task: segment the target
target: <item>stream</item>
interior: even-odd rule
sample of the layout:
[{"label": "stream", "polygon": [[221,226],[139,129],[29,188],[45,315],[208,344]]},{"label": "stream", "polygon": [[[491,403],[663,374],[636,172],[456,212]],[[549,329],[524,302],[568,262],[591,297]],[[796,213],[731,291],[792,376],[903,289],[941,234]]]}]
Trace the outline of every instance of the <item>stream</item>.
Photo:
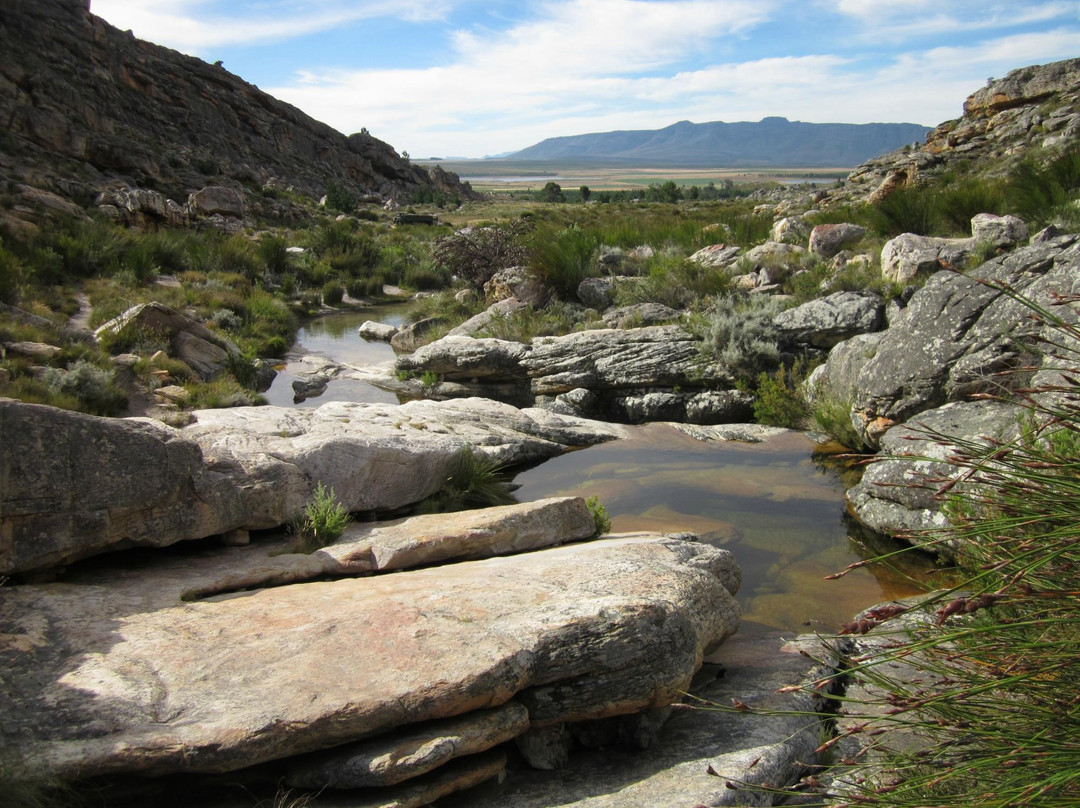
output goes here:
[{"label": "stream", "polygon": [[[516,475],[518,501],[565,495],[597,496],[611,515],[614,531],[694,532],[709,543],[732,550],[744,573],[739,599],[744,611],[740,634],[778,630],[789,634],[835,630],[859,611],[884,600],[916,594],[926,587],[917,585],[927,571],[920,567],[898,570],[879,563],[860,568],[836,581],[823,578],[884,548],[869,546],[861,530],[846,517],[843,493],[859,474],[850,465],[821,451],[805,434],[789,432],[759,443],[697,440],[666,423],[629,427],[629,438],[562,455]],[[367,319],[398,325],[404,320],[407,304],[393,304],[320,317],[305,325],[288,357],[315,355],[350,365],[381,364],[395,358],[389,344],[361,339],[356,330]],[[311,408],[333,400],[397,403],[396,395],[355,379],[332,380],[325,393],[294,405]],[[296,378],[287,363],[266,395],[269,403],[293,407],[292,380]]]}]

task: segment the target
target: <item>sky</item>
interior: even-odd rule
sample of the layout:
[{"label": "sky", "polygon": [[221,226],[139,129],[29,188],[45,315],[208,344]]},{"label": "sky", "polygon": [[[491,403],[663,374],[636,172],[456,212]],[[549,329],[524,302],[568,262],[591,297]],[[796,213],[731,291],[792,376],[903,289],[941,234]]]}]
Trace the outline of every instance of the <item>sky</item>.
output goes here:
[{"label": "sky", "polygon": [[1080,57],[1080,0],[531,0],[91,0],[91,12],[139,37],[211,61],[222,60],[225,68],[347,135],[364,129],[414,158],[484,157],[520,150],[549,137],[628,129],[658,129],[680,121],[756,121],[771,115],[818,123],[908,122],[932,126],[961,115],[963,100],[987,81],[1022,66]]}]

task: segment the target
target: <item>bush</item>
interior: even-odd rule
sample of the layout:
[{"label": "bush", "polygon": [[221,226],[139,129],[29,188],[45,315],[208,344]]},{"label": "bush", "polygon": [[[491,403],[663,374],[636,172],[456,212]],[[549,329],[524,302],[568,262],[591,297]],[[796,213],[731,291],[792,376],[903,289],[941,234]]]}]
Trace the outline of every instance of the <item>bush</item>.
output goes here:
[{"label": "bush", "polygon": [[78,360],[66,371],[54,368],[47,369],[44,378],[45,384],[54,392],[75,398],[79,403],[79,409],[92,414],[107,416],[117,416],[127,404],[127,396],[115,386],[113,374],[85,360]]},{"label": "bush", "polygon": [[499,462],[474,452],[471,446],[467,446],[457,454],[442,488],[422,503],[419,510],[423,512],[444,512],[509,504],[513,504],[515,500],[508,484],[508,478]]},{"label": "bush", "polygon": [[758,423],[794,429],[804,429],[810,413],[809,406],[800,388],[801,365],[797,364],[791,368],[780,368],[772,374],[761,372],[757,378],[757,388],[753,408],[755,419]]},{"label": "bush", "polygon": [[594,537],[609,534],[612,528],[612,523],[607,510],[604,505],[600,502],[598,497],[594,495],[590,497],[586,500],[586,505],[593,518],[595,529]]},{"label": "bush", "polygon": [[341,304],[344,297],[345,289],[338,281],[331,281],[322,286],[322,299],[324,304],[328,306],[337,306]]},{"label": "bush", "polygon": [[521,242],[522,237],[533,229],[530,221],[523,219],[516,219],[505,225],[468,228],[438,240],[435,245],[434,256],[436,265],[479,289],[499,270],[528,263],[529,251]]},{"label": "bush", "polygon": [[742,381],[749,382],[757,378],[761,372],[775,369],[779,363],[780,354],[777,331],[773,325],[773,318],[782,308],[782,303],[766,296],[755,296],[743,299],[731,296],[718,299],[708,313],[705,341],[720,362],[727,367]]},{"label": "bush", "polygon": [[336,500],[333,488],[328,489],[319,482],[302,515],[293,521],[292,530],[297,537],[300,551],[309,553],[326,546],[339,539],[351,520],[351,514]]},{"label": "bush", "polygon": [[531,238],[530,263],[533,270],[541,280],[563,298],[572,298],[581,282],[592,274],[593,258],[599,244],[596,235],[576,226],[571,226],[554,232],[549,230],[539,231]]}]

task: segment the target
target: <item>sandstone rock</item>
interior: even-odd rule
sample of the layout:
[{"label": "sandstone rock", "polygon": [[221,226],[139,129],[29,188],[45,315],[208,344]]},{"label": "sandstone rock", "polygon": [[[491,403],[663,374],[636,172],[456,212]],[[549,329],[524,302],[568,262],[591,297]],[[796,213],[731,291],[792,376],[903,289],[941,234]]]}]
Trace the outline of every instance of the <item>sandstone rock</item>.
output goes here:
[{"label": "sandstone rock", "polygon": [[1080,248],[1074,235],[1023,248],[990,261],[964,275],[948,272],[935,273],[923,288],[914,293],[899,322],[884,332],[875,354],[859,372],[853,417],[865,429],[883,419],[893,423],[903,422],[916,413],[981,392],[1002,393],[1008,387],[1022,386],[1028,379],[1021,373],[1005,373],[1030,364],[1027,352],[1042,328],[1025,306],[982,282],[1006,284],[1044,306],[1052,306],[1053,294],[1068,295],[1080,290]]},{"label": "sandstone rock", "polygon": [[690,256],[689,260],[704,266],[725,268],[735,265],[741,251],[739,247],[720,244],[705,247]]},{"label": "sandstone rock", "polygon": [[725,371],[701,356],[699,340],[678,326],[652,326],[643,328],[576,332],[560,337],[542,337],[534,339],[531,351],[521,358],[521,365],[529,376],[532,395],[556,395],[581,387],[597,390],[683,385],[693,380],[698,384],[726,381]]},{"label": "sandstone rock", "polygon": [[86,221],[90,219],[83,208],[50,191],[26,185],[19,185],[15,187],[20,197],[27,205],[37,207],[69,217]]},{"label": "sandstone rock", "polygon": [[538,278],[524,267],[514,267],[497,271],[484,285],[484,292],[487,299],[494,302],[512,298],[531,307],[541,307],[547,302],[551,293]]},{"label": "sandstone rock", "polygon": [[569,758],[569,752],[574,740],[564,724],[556,724],[532,729],[515,739],[515,744],[525,761],[533,768],[548,771],[560,769],[565,766]]},{"label": "sandstone rock", "polygon": [[468,336],[484,330],[496,319],[510,316],[517,312],[530,308],[530,305],[512,296],[502,298],[482,312],[474,316],[447,332],[447,337]]},{"label": "sandstone rock", "polygon": [[531,352],[529,346],[515,342],[487,338],[479,339],[463,335],[449,335],[418,349],[410,355],[401,357],[396,361],[398,369],[417,373],[432,372],[450,381],[478,378],[491,379],[512,379],[523,378],[520,361]]},{"label": "sandstone rock", "polygon": [[811,227],[802,217],[794,216],[780,219],[773,224],[770,232],[769,241],[797,245],[805,244],[811,235]]},{"label": "sandstone rock", "polygon": [[352,524],[338,541],[320,552],[335,562],[334,572],[387,571],[419,567],[450,560],[483,558],[538,549],[561,543],[589,538],[596,532],[593,518],[583,499],[574,497],[542,500],[535,502],[454,513],[417,516],[402,520],[374,524]]},{"label": "sandstone rock", "polygon": [[605,312],[602,318],[605,324],[612,328],[623,328],[647,326],[670,322],[680,319],[681,315],[678,311],[662,304],[654,303],[642,303],[611,310]]},{"label": "sandstone rock", "polygon": [[972,237],[977,243],[989,243],[999,247],[1011,248],[1028,239],[1028,227],[1020,218],[1011,215],[999,216],[982,212],[971,219]]},{"label": "sandstone rock", "polygon": [[[738,588],[738,569],[729,553],[705,545],[652,537],[607,539],[524,555],[393,574],[256,590],[241,596],[182,602],[178,596],[189,560],[165,561],[158,570],[92,572],[59,585],[25,585],[0,589],[0,618],[7,670],[1,701],[9,743],[0,752],[5,769],[64,779],[117,773],[218,772],[332,747],[412,725],[498,706],[515,698],[528,706],[534,727],[605,717],[663,705],[679,698],[705,654],[735,629],[739,610],[730,593]],[[259,551],[257,545],[228,552]]]},{"label": "sandstone rock", "polygon": [[[976,442],[984,438],[1008,440],[1015,437],[1020,410],[1016,405],[990,401],[952,403],[921,413],[901,426],[891,428],[881,440],[881,459],[868,466],[860,482],[846,493],[849,509],[858,521],[878,533],[893,536],[903,536],[918,543],[921,531],[944,527],[947,523],[937,491],[949,480],[959,478],[963,471],[945,461],[956,449],[955,445],[940,441],[932,435],[947,435]],[[943,552],[944,548],[937,547],[935,552]]]},{"label": "sandstone rock", "polygon": [[368,320],[361,324],[358,330],[358,335],[367,340],[390,342],[393,336],[397,334],[398,330],[396,326],[376,322]]},{"label": "sandstone rock", "polygon": [[800,246],[767,241],[749,250],[738,262],[757,271],[766,270],[769,283],[774,283],[787,277],[793,268],[802,265],[808,253],[807,249]]},{"label": "sandstone rock", "polygon": [[809,237],[809,248],[812,253],[824,259],[832,258],[843,249],[854,246],[865,236],[866,230],[861,226],[849,223],[823,224],[814,227]]},{"label": "sandstone rock", "polygon": [[380,736],[370,740],[290,763],[286,780],[289,785],[318,791],[324,788],[338,789],[393,785],[436,769],[452,759],[485,751],[525,733],[529,727],[528,710],[519,703],[510,701],[497,708],[472,712],[462,717],[437,721]]},{"label": "sandstone rock", "polygon": [[[621,436],[618,427],[561,416],[541,410],[523,411],[482,398],[450,402],[413,402],[398,406],[331,402],[318,409],[241,408],[196,412],[198,422],[178,431],[144,419],[106,419],[11,401],[0,401],[0,435],[5,451],[0,458],[0,479],[8,481],[0,490],[0,572],[7,574],[46,567],[131,545],[158,546],[219,534],[235,528],[262,529],[283,525],[303,508],[318,481],[335,490],[336,499],[351,511],[391,510],[430,496],[444,483],[454,459],[466,444],[506,465],[544,459],[567,449]],[[48,450],[53,444],[65,446],[63,454]]]},{"label": "sandstone rock", "polygon": [[908,283],[919,275],[935,272],[944,268],[963,269],[968,257],[975,248],[975,240],[968,238],[940,238],[903,234],[887,242],[881,251],[881,271],[884,278],[897,283]]},{"label": "sandstone rock", "polygon": [[[803,693],[777,692],[790,685],[826,676],[835,668],[813,667],[798,651],[803,650],[818,660],[836,656],[809,637],[787,644],[774,634],[741,633],[728,640],[713,659],[723,665],[723,676],[700,677],[690,689],[693,696],[711,704],[730,705],[733,699],[762,711],[742,716],[729,710],[681,709],[673,713],[645,754],[616,748],[576,749],[557,776],[523,768],[509,769],[503,781],[492,781],[440,803],[441,808],[631,808],[686,808],[690,806],[771,805],[776,797],[767,788],[792,784],[806,774],[806,765],[819,760],[814,751],[821,742],[822,721],[830,720],[822,697],[812,698]],[[591,722],[569,727],[576,738],[590,729]]]},{"label": "sandstone rock", "polygon": [[44,343],[28,341],[3,342],[3,349],[8,353],[29,358],[39,362],[48,362],[60,356],[63,352],[60,347]]},{"label": "sandstone rock", "polygon": [[414,351],[427,341],[425,337],[429,332],[446,324],[446,319],[437,316],[423,319],[401,327],[395,335],[390,340],[391,347],[396,351],[405,353]]},{"label": "sandstone rock", "polygon": [[816,348],[827,349],[855,335],[876,331],[884,324],[884,304],[879,296],[848,292],[839,292],[779,313],[772,322],[784,341],[809,345]]},{"label": "sandstone rock", "polygon": [[245,214],[244,194],[238,189],[222,186],[207,186],[189,196],[188,201],[188,206],[193,215],[207,216],[215,214],[236,218],[243,218]]},{"label": "sandstone rock", "polygon": [[606,309],[614,303],[614,288],[616,281],[612,276],[604,278],[587,278],[580,283],[576,291],[577,298],[586,305],[599,310]]},{"label": "sandstone rock", "polygon": [[325,392],[331,379],[329,375],[321,373],[311,373],[294,379],[291,384],[294,394],[294,402],[299,402],[316,397]]},{"label": "sandstone rock", "polygon": [[182,360],[202,377],[207,380],[226,367],[231,357],[238,357],[240,352],[238,347],[228,339],[217,334],[205,326],[160,303],[153,302],[137,305],[99,327],[94,333],[98,339],[105,333],[117,333],[129,328],[142,329],[161,335],[170,341],[170,354]]}]

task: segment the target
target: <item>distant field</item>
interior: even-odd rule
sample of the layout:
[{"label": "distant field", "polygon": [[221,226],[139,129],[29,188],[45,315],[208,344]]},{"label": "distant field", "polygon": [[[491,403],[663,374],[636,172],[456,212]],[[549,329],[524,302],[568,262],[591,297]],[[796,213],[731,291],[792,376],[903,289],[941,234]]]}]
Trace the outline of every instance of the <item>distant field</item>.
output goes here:
[{"label": "distant field", "polygon": [[540,190],[548,181],[554,181],[565,189],[576,189],[584,185],[593,190],[628,190],[671,181],[679,185],[705,185],[711,182],[719,184],[728,179],[737,184],[751,184],[774,181],[785,182],[812,181],[827,183],[847,176],[851,167],[813,168],[785,168],[765,169],[716,167],[706,168],[650,167],[617,167],[523,161],[437,161],[425,160],[416,162],[426,165],[439,165],[469,181],[474,189],[484,192]]}]

